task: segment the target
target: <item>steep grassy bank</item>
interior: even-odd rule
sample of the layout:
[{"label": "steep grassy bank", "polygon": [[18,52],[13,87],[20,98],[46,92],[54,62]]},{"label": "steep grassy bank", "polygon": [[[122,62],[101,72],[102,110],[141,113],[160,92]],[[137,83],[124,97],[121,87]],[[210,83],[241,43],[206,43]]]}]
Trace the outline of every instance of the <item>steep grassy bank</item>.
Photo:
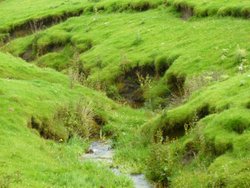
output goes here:
[{"label": "steep grassy bank", "polygon": [[[164,1],[159,0],[155,1],[149,0],[137,0],[132,2],[123,0],[115,1],[108,0],[98,1],[87,0],[81,1],[77,0],[71,1],[66,0],[64,1],[56,1],[40,0],[35,3],[31,3],[27,0],[23,1],[21,6],[16,7],[15,5],[19,2],[15,0],[10,1],[5,1],[1,2],[0,11],[1,22],[0,31],[0,44],[8,41],[15,37],[19,37],[28,35],[56,24],[64,21],[71,17],[76,17],[82,14],[90,14],[88,13],[96,14],[100,11],[111,12],[134,11],[143,11],[155,8],[164,3]],[[15,14],[11,13],[15,12]]]},{"label": "steep grassy bank", "polygon": [[[28,35],[64,21],[71,17],[76,17],[85,14],[98,14],[98,12],[108,12],[106,13],[115,12],[139,12],[157,8],[158,7],[174,7],[179,13],[180,11],[182,19],[187,19],[192,16],[196,16],[200,17],[217,15],[220,16],[228,16],[249,18],[249,4],[247,0],[243,2],[239,2],[232,0],[228,1],[226,4],[222,1],[216,1],[208,2],[200,0],[201,1],[177,0],[159,0],[155,1],[149,0],[137,0],[132,2],[128,0],[118,0],[120,1],[108,0],[95,1],[89,0],[82,1],[76,0],[66,1],[55,1],[51,2],[47,0],[40,0],[35,3],[31,3],[28,1],[23,1],[21,6],[16,7],[15,5],[19,2],[15,0],[8,1],[2,1],[0,9],[2,20],[1,18],[0,35],[0,44],[5,43],[14,38]],[[11,13],[15,12],[15,14]]]},{"label": "steep grassy bank", "polygon": [[168,3],[174,6],[177,10],[181,12],[184,17],[193,16],[203,17],[206,16],[212,16],[216,15],[221,16],[227,16],[240,17],[249,19],[250,17],[250,8],[249,1],[247,0],[240,1],[234,0],[225,1],[221,0],[212,1],[200,0],[168,0]]}]

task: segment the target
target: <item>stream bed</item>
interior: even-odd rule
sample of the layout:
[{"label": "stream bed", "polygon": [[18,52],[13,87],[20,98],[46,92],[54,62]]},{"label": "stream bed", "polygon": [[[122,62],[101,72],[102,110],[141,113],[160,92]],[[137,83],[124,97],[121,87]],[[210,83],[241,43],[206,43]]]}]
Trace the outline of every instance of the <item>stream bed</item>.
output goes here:
[{"label": "stream bed", "polygon": [[[98,162],[102,162],[111,165],[113,161],[113,156],[114,152],[111,146],[111,142],[108,142],[96,141],[91,143],[88,153],[84,154],[83,158],[86,160],[90,160]],[[135,174],[137,175],[131,174],[127,174],[128,177],[133,181],[134,185],[135,188],[153,188],[153,186],[148,182],[143,174]],[[111,168],[114,174],[119,175],[123,174],[119,171],[119,169],[118,168]]]}]

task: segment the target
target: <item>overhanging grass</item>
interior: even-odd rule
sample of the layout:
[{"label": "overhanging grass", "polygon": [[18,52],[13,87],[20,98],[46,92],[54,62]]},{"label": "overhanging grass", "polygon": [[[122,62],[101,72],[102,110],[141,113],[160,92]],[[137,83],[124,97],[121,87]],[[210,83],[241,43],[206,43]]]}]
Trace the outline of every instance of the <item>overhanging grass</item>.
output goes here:
[{"label": "overhanging grass", "polygon": [[226,2],[222,0],[211,1],[201,0],[169,0],[168,3],[172,5],[181,11],[185,11],[185,9],[190,8],[192,9],[194,15],[199,17],[208,16],[218,15],[219,16],[231,16],[238,17],[249,18],[250,14],[250,4],[248,0],[239,1],[235,0],[230,0]]}]

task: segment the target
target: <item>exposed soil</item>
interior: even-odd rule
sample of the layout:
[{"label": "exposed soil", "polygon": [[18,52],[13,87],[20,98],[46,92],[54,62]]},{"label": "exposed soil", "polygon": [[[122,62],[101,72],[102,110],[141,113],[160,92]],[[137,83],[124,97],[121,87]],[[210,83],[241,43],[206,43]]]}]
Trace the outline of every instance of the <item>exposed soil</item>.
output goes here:
[{"label": "exposed soil", "polygon": [[48,53],[54,52],[58,52],[63,50],[65,46],[65,44],[57,43],[59,44],[52,43],[47,46],[43,47],[43,49],[33,49],[32,45],[29,46],[27,50],[23,53],[18,56],[20,57],[25,60],[25,61],[30,62],[35,60],[37,56],[42,56]]},{"label": "exposed soil", "polygon": [[79,10],[75,10],[70,12],[66,12],[62,14],[58,15],[50,15],[48,16],[35,19],[28,20],[23,23],[14,26],[8,31],[7,31],[9,34],[9,36],[4,39],[5,44],[6,43],[15,38],[22,37],[32,34],[38,31],[43,30],[56,24],[58,24],[62,22],[67,20],[68,18],[80,16],[83,12],[83,10],[81,9]]},{"label": "exposed soil", "polygon": [[29,50],[27,50],[22,54],[20,56],[21,58],[28,62],[30,62],[34,60],[35,58],[35,57],[33,53],[32,47],[31,46],[27,49]]},{"label": "exposed soil", "polygon": [[247,101],[246,108],[249,109],[250,109],[250,100],[248,103]]},{"label": "exposed soil", "polygon": [[164,139],[167,139],[172,140],[184,136],[187,130],[196,125],[197,122],[212,113],[210,106],[208,104],[204,104],[204,105],[197,109],[195,114],[191,115],[183,116],[182,118],[178,119],[177,119],[173,122],[166,122],[164,128],[163,126],[162,131]]},{"label": "exposed soil", "polygon": [[[68,18],[75,17],[82,15],[84,11],[84,8],[67,12],[64,12],[58,15],[49,15],[39,18],[31,19],[19,24],[12,26],[9,30],[5,31],[0,31],[0,33],[9,33],[9,35],[4,38],[2,42],[6,43],[15,38],[22,37],[32,34],[38,31],[43,30],[56,24],[58,24],[67,20]],[[148,2],[139,2],[137,3],[128,3],[126,6],[122,5],[115,5],[117,4],[112,5],[112,6],[114,10],[112,11],[121,11],[132,10],[142,12],[140,11],[144,11],[158,7],[156,6],[152,5]],[[86,10],[90,12],[99,11],[105,11],[105,7],[99,6],[96,11],[94,8],[88,10]]]},{"label": "exposed soil", "polygon": [[[153,81],[161,79],[176,59],[178,57],[172,58],[168,58],[164,56],[161,57],[156,59],[143,65],[137,65],[129,68],[124,65],[123,70],[123,74],[120,75],[116,80],[116,86],[118,90],[120,96],[131,106],[135,108],[139,108],[143,106],[146,101],[144,94],[145,92]],[[174,85],[172,89],[177,90],[177,86],[175,86],[181,84],[181,87],[183,87],[185,79],[186,78],[177,78],[177,80],[172,80],[172,82],[177,85]]]},{"label": "exposed soil", "polygon": [[189,151],[187,151],[184,155],[182,159],[182,163],[185,165],[189,164],[195,157],[196,156],[196,152],[191,150]]},{"label": "exposed soil", "polygon": [[194,11],[193,7],[188,6],[190,5],[182,4],[179,4],[175,5],[175,6],[177,10],[177,11],[181,13],[181,17],[183,20],[187,20],[194,15]]},{"label": "exposed soil", "polygon": [[181,75],[171,74],[169,74],[167,79],[167,83],[170,90],[173,95],[178,96],[182,96],[184,93],[184,88],[185,78],[186,80],[185,76]]},{"label": "exposed soil", "polygon": [[68,135],[63,135],[67,137],[63,137],[62,135],[58,135],[56,132],[51,129],[51,123],[48,119],[44,118],[41,120],[33,116],[32,116],[29,122],[28,123],[28,127],[29,127],[33,129],[37,130],[41,137],[45,139],[49,139],[53,140],[58,141],[61,139],[65,139],[64,140],[68,139]]},{"label": "exposed soil", "polygon": [[95,115],[93,118],[96,123],[100,126],[103,126],[107,123],[105,119],[102,117],[98,115]]},{"label": "exposed soil", "polygon": [[182,164],[186,165],[190,163],[198,154],[198,149],[196,148],[194,143],[192,142],[188,142],[185,146],[185,152],[182,158]]},{"label": "exposed soil", "polygon": [[64,48],[66,44],[60,43],[52,43],[46,46],[41,49],[37,49],[35,50],[38,56],[42,56],[48,53],[53,52],[58,52],[64,49]]},{"label": "exposed soil", "polygon": [[182,8],[181,11],[181,15],[183,20],[187,20],[191,17],[193,16],[193,9],[189,7],[184,7],[186,8]]},{"label": "exposed soil", "polygon": [[149,2],[143,2],[139,3],[136,3],[131,5],[131,7],[133,10],[140,11],[145,11],[151,9],[152,7]]},{"label": "exposed soil", "polygon": [[211,114],[214,112],[210,109],[213,109],[208,105],[210,104],[205,104],[198,109],[197,110],[196,115],[198,119],[199,120],[209,115],[210,114]]},{"label": "exposed soil", "polygon": [[[111,6],[107,8],[113,10],[111,11],[114,12],[131,11],[134,11],[141,12],[156,8],[157,8],[158,5],[154,5],[149,2],[144,1],[141,1],[137,2],[130,2],[121,5],[115,2],[110,5]],[[97,9],[97,11],[105,11],[105,8],[107,7],[102,6],[98,6]],[[109,9],[108,11],[110,11]]]},{"label": "exposed soil", "polygon": [[[28,122],[28,127],[35,130],[39,133],[42,138],[51,140],[58,141],[62,140],[67,141],[75,134],[76,134],[81,137],[86,138],[87,135],[88,137],[89,138],[99,138],[99,134],[102,126],[106,125],[106,121],[104,118],[97,114],[93,115],[92,120],[88,125],[85,125],[81,122],[77,122],[75,121],[80,121],[80,114],[77,114],[78,112],[69,111],[69,109],[63,108],[57,112],[54,116],[55,117],[50,119],[46,118],[42,118],[34,116],[32,116]],[[87,129],[89,129],[89,132],[86,136],[85,131]],[[72,113],[77,116],[74,116],[70,115],[70,113]],[[69,121],[69,118],[71,118],[72,122]],[[58,131],[59,128],[62,131]],[[88,126],[90,127],[85,127]]]},{"label": "exposed soil", "polygon": [[179,138],[185,135],[185,130],[184,125],[180,125],[176,124],[173,128],[169,129],[163,128],[163,137],[165,138],[164,140],[165,142],[166,138],[169,140],[173,140],[177,138]]},{"label": "exposed soil", "polygon": [[124,74],[119,77],[116,84],[119,91],[119,94],[133,107],[142,107],[144,102],[145,102],[145,98],[143,96],[143,90],[141,86],[140,79],[146,79],[146,77],[150,78],[154,78],[156,75],[155,69],[154,65],[146,65],[142,66],[137,66],[125,71]]}]

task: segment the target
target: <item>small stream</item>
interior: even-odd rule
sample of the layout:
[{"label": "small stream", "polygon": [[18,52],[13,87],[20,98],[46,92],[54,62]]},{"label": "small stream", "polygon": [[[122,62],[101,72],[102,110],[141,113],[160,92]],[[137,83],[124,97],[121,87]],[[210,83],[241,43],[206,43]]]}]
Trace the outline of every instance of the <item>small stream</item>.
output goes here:
[{"label": "small stream", "polygon": [[[106,142],[96,141],[91,143],[88,153],[84,154],[83,158],[85,159],[102,162],[111,165],[113,161],[113,156],[114,152],[111,147],[111,142]],[[133,181],[135,188],[153,188],[153,186],[148,182],[143,174],[139,174],[135,175],[131,174],[128,174],[129,178]],[[112,171],[117,175],[121,175],[122,173],[116,168],[111,168]]]}]

